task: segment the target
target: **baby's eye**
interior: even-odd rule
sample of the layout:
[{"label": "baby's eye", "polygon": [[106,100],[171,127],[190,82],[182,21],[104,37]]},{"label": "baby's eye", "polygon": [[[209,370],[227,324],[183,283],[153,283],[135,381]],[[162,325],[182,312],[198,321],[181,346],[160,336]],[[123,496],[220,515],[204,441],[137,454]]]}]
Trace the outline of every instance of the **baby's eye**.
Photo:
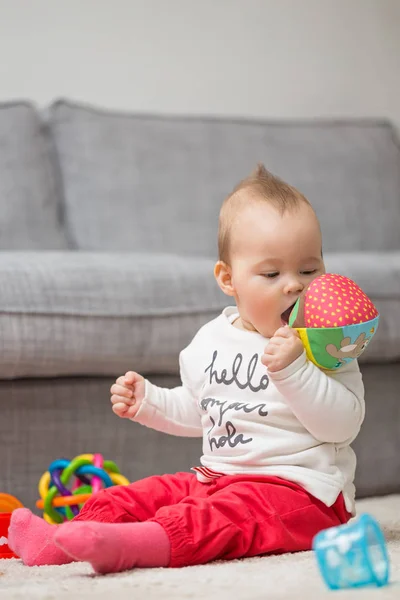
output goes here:
[{"label": "baby's eye", "polygon": [[306,275],[310,275],[315,274],[317,270],[315,269],[312,270],[302,271],[301,274]]},{"label": "baby's eye", "polygon": [[279,272],[270,272],[272,273],[268,273],[264,274],[264,277],[271,278],[271,279],[277,277],[279,274]]}]

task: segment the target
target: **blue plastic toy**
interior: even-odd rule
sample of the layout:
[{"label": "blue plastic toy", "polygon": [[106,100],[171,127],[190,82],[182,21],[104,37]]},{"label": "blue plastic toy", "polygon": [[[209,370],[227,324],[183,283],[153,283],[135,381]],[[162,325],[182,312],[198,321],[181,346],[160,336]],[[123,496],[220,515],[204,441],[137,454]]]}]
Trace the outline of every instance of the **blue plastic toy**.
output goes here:
[{"label": "blue plastic toy", "polygon": [[362,514],[359,518],[344,525],[323,530],[313,538],[313,547],[320,570],[327,586],[331,589],[355,588],[368,585],[383,586],[387,584],[389,579],[389,560],[384,535],[377,521],[370,514]]}]

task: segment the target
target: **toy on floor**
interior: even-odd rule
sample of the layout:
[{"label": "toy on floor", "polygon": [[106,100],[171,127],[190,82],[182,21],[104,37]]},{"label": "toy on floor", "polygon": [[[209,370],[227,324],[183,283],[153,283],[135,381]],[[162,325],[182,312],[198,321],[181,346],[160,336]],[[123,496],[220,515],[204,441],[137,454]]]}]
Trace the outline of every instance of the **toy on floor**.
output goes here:
[{"label": "toy on floor", "polygon": [[355,282],[348,278],[341,275],[328,273],[315,278],[298,299],[291,312],[288,321],[289,326],[297,330],[305,348],[309,360],[323,369],[334,370],[353,360],[361,355],[371,340],[377,329],[379,320],[379,313],[372,302]]},{"label": "toy on floor", "polygon": [[370,514],[363,514],[357,519],[353,520],[347,524],[327,529],[317,534],[313,540],[313,548],[321,573],[326,584],[331,589],[355,588],[368,585],[383,586],[387,584],[389,579],[389,560],[384,535],[377,521]]},{"label": "toy on floor", "polygon": [[10,513],[14,510],[18,508],[22,508],[23,504],[14,496],[9,494],[4,493],[0,493],[0,513]]},{"label": "toy on floor", "polygon": [[[128,485],[129,481],[120,472],[115,463],[109,460],[103,460],[102,454],[83,454],[76,457],[71,461],[66,459],[60,459],[51,463],[48,471],[44,473],[39,482],[38,488],[41,499],[37,501],[36,506],[44,511],[43,518],[51,524],[58,524],[71,519],[78,514],[82,506],[91,495],[105,488],[115,485]],[[66,486],[70,483],[71,478],[75,478],[70,489]]]},{"label": "toy on floor", "polygon": [[11,551],[8,545],[8,531],[12,511],[18,508],[22,508],[23,504],[15,497],[9,494],[4,493],[0,493],[0,559],[18,558],[16,554]]}]

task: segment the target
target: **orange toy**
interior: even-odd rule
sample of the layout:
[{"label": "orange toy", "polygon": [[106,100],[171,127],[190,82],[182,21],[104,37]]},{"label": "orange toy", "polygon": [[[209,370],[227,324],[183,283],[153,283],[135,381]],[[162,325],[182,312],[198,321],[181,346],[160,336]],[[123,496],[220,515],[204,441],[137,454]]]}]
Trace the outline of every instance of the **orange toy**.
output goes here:
[{"label": "orange toy", "polygon": [[23,508],[22,503],[18,499],[11,495],[3,493],[0,493],[0,559],[13,558],[19,558],[10,549],[8,546],[8,540],[7,538],[11,515],[12,511],[18,508]]}]

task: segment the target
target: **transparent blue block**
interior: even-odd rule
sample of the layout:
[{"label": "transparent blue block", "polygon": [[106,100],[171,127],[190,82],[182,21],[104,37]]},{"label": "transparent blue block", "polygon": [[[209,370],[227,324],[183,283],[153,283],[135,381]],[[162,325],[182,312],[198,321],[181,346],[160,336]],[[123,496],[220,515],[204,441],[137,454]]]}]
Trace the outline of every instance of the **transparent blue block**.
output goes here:
[{"label": "transparent blue block", "polygon": [[389,560],[384,535],[377,521],[370,514],[362,514],[359,518],[340,526],[323,530],[314,537],[312,546],[323,578],[330,589],[354,588],[368,585],[383,586],[387,584],[389,579]]}]

